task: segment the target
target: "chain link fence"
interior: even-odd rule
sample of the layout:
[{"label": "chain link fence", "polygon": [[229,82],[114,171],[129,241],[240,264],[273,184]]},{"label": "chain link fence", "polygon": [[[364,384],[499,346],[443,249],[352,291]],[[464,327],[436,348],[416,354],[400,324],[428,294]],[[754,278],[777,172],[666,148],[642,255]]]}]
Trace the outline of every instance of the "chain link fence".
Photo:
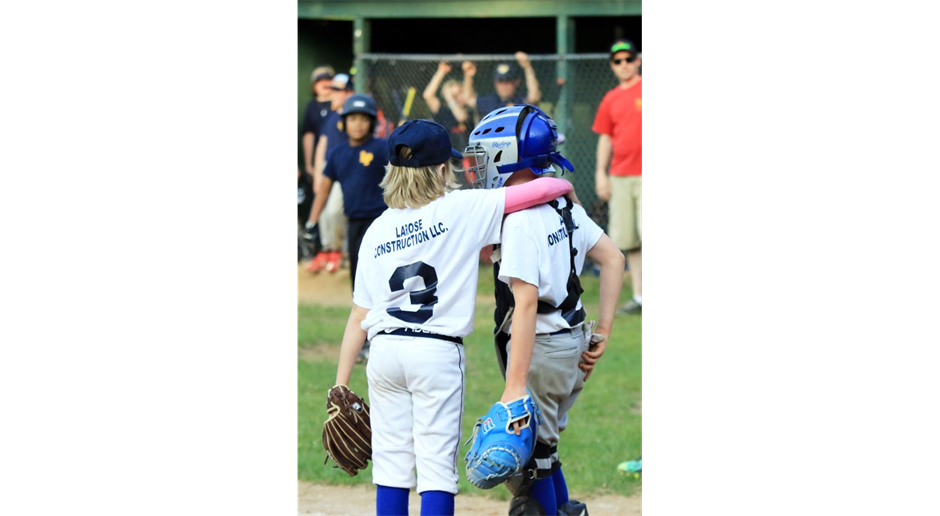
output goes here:
[{"label": "chain link fence", "polygon": [[[609,67],[607,54],[529,55],[541,95],[537,105],[556,120],[563,140],[558,149],[575,165],[575,172],[564,176],[575,185],[577,194],[586,210],[597,223],[606,228],[606,204],[598,201],[594,188],[597,136],[591,129],[596,111],[604,95],[618,83]],[[442,119],[450,114],[444,90],[456,91],[454,84],[462,85],[464,80],[462,65],[466,60],[477,67],[473,83],[478,98],[496,93],[495,74],[500,65],[518,62],[513,55],[361,54],[358,63],[360,80],[365,79],[365,90],[373,96],[388,121],[396,126],[404,120],[420,118],[438,120],[446,127],[450,128]],[[440,103],[438,114],[434,113],[422,95],[443,62],[451,67],[434,93]],[[453,130],[451,136],[454,147],[462,151],[467,144],[466,138],[470,130],[487,112],[470,112],[467,131]],[[519,82],[515,94],[524,98],[530,94],[521,67],[518,71]]]}]

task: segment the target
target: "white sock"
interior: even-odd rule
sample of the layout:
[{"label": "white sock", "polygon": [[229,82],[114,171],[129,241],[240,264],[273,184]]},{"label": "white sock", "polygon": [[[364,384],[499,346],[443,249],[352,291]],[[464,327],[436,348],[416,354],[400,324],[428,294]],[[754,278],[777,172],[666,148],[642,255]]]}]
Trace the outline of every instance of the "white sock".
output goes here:
[{"label": "white sock", "polygon": [[641,295],[635,295],[634,294],[633,299],[637,304],[642,305],[642,299]]}]

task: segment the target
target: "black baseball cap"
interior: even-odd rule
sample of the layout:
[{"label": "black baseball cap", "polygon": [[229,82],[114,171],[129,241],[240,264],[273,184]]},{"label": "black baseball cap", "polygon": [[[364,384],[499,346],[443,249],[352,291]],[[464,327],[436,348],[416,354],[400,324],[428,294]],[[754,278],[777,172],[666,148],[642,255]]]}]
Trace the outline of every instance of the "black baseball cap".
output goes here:
[{"label": "black baseball cap", "polygon": [[[425,119],[408,120],[392,132],[388,139],[389,159],[390,164],[395,166],[418,167],[431,166],[446,163],[450,158],[462,159],[464,155],[452,148],[448,132],[441,124]],[[399,146],[408,146],[412,152],[412,158],[400,158],[398,151]]]},{"label": "black baseball cap", "polygon": [[614,43],[610,49],[610,58],[618,52],[625,51],[631,54],[631,56],[637,56],[638,53],[636,47],[632,41],[626,40],[619,40]]}]

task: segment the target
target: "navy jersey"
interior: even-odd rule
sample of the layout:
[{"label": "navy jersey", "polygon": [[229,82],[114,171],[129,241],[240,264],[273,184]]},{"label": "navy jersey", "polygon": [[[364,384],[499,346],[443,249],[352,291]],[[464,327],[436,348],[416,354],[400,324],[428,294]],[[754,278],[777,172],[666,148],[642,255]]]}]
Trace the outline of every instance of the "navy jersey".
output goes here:
[{"label": "navy jersey", "polygon": [[343,143],[348,143],[348,136],[341,130],[341,118],[337,111],[331,111],[324,119],[321,128],[321,135],[327,136],[327,146],[326,150],[327,156],[333,150]]},{"label": "navy jersey", "polygon": [[478,111],[481,117],[499,108],[514,105],[525,104],[526,97],[519,95],[503,101],[499,96],[495,94],[490,95],[482,96],[478,97],[476,103]]},{"label": "navy jersey", "polygon": [[371,139],[361,145],[354,147],[347,142],[343,142],[327,154],[327,160],[323,175],[334,181],[339,181],[342,189],[345,215],[350,218],[375,218],[382,214],[387,208],[383,198],[383,193],[379,185],[385,175],[385,167],[388,163],[388,145],[386,139]]},{"label": "navy jersey", "polygon": [[330,112],[331,101],[321,101],[313,100],[308,104],[303,121],[302,130],[302,134],[310,133],[314,133],[314,143],[321,133],[322,124],[324,120]]}]

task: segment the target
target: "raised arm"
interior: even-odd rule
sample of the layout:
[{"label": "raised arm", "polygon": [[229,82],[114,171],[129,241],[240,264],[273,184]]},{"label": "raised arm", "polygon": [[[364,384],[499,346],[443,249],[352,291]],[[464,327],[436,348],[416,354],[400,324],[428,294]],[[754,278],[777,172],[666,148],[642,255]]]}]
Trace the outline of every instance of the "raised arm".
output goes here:
[{"label": "raised arm", "polygon": [[423,97],[429,108],[433,114],[437,114],[439,112],[441,105],[440,101],[437,97],[437,92],[445,75],[451,70],[451,66],[442,61],[439,64],[436,72],[428,84],[423,93]]},{"label": "raised arm", "polygon": [[585,363],[578,364],[580,368],[586,372],[585,381],[589,378],[595,365],[605,351],[610,334],[623,280],[624,255],[605,233],[592,248],[588,251],[587,256],[601,267],[598,312],[598,324],[594,334],[604,337],[594,344],[598,339],[592,337],[592,347],[581,355]]},{"label": "raised arm", "polygon": [[465,61],[462,65],[464,76],[463,88],[466,105],[473,109],[476,109],[477,94],[476,93],[473,84],[473,80],[477,70],[475,65],[469,61]]},{"label": "raised arm", "polygon": [[514,54],[517,60],[524,72],[526,80],[527,94],[526,102],[535,105],[541,100],[541,94],[540,87],[533,68],[526,53],[521,51]]},{"label": "raised arm", "polygon": [[348,319],[341,347],[340,354],[335,383],[337,385],[348,385],[356,358],[362,347],[367,337],[366,333],[360,326],[370,310],[359,306],[354,303]]},{"label": "raised arm", "polygon": [[556,178],[538,178],[528,182],[513,186],[506,187],[506,196],[504,213],[508,214],[553,200],[572,191],[573,187],[568,181]]}]

